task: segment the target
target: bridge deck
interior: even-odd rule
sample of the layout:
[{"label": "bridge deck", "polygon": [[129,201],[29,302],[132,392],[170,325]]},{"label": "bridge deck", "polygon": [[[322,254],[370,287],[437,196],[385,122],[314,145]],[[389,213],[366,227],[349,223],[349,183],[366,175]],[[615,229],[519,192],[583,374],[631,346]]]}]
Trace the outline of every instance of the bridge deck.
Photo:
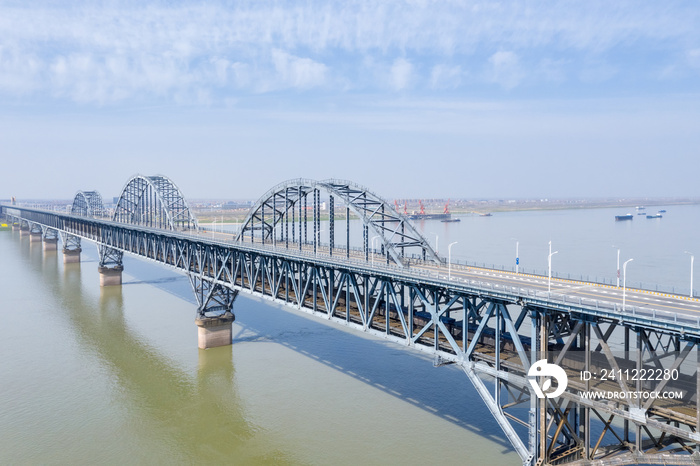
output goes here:
[{"label": "bridge deck", "polygon": [[[588,328],[586,337],[590,342],[593,327],[602,343],[619,326],[638,333],[639,340],[645,332],[657,332],[675,343],[677,352],[682,339],[689,349],[700,340],[700,299],[658,294],[648,290],[623,289],[597,284],[470,267],[442,265],[411,259],[402,267],[386,263],[384,256],[341,248],[332,250],[311,243],[235,241],[226,234],[165,230],[27,209],[21,209],[35,222],[167,265],[211,284],[269,297],[297,308],[432,353],[444,361],[461,364],[479,391],[473,367],[478,367],[478,377],[495,377],[515,393],[510,405],[526,403],[531,411],[533,399],[523,361],[536,356],[530,337],[553,353],[582,336],[569,323]],[[658,399],[642,413],[645,425],[663,432],[653,448],[676,442],[687,451],[684,441],[698,441],[697,379],[696,374],[681,399]],[[570,379],[569,390],[560,396],[586,409],[635,422],[637,402],[611,399],[585,400],[577,392],[595,390],[617,392],[623,387],[615,380],[581,381],[582,355],[569,351],[560,362]],[[480,393],[496,417],[504,416],[531,429],[531,425],[505,411],[498,398],[490,400]],[[545,454],[561,460],[581,454],[580,447],[571,448]],[[551,335],[547,322],[550,316],[568,321]],[[519,329],[528,312],[532,312],[531,335]],[[504,429],[523,459],[528,451]],[[544,408],[554,420],[559,408]],[[545,321],[545,329],[538,333],[537,319]],[[656,388],[648,383],[640,388],[647,392]],[[608,325],[605,336],[601,336],[600,324]],[[571,435],[578,436],[577,429],[571,429]],[[520,312],[511,320],[510,312]]]}]

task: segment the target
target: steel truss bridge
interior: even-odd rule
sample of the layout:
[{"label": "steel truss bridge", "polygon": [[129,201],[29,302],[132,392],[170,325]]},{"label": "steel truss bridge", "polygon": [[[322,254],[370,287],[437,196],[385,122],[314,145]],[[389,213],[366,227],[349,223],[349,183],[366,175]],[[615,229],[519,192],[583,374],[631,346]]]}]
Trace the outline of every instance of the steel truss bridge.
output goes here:
[{"label": "steel truss bridge", "polygon": [[[138,176],[127,181],[111,219],[106,218],[100,195],[94,191],[78,191],[69,214],[15,205],[1,205],[1,212],[16,227],[49,241],[62,237],[64,252],[79,251],[82,239],[97,243],[101,268],[121,269],[124,252],[174,268],[188,274],[198,303],[198,317],[230,312],[239,291],[267,297],[294,308],[435,355],[435,365],[459,364],[526,465],[562,464],[583,465],[664,464],[700,464],[700,383],[700,304],[697,299],[677,296],[653,297],[645,290],[626,290],[592,283],[553,281],[537,276],[446,265],[406,217],[373,192],[345,180],[290,180],[269,190],[254,204],[236,237],[201,231],[181,191],[165,176]],[[539,376],[531,371],[552,364],[560,365],[569,383],[550,373]],[[321,218],[327,218],[330,241],[321,245]],[[652,397],[673,388],[678,398]],[[361,232],[351,235],[351,226],[358,224]],[[370,247],[370,235],[381,244]],[[358,247],[351,239],[362,236]],[[560,396],[548,396],[564,387]],[[621,398],[620,393],[638,394]]]}]

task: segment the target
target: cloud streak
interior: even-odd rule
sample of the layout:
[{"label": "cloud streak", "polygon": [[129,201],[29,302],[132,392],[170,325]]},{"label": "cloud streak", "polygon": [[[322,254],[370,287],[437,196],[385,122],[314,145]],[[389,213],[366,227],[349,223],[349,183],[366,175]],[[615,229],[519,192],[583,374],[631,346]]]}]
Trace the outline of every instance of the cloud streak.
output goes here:
[{"label": "cloud streak", "polygon": [[[137,2],[86,3],[66,7],[56,2],[8,5],[0,8],[0,95],[45,95],[77,102],[102,104],[139,98],[201,101],[202,92],[227,96],[285,90],[308,92],[318,89],[342,92],[349,90],[372,91],[387,87],[394,91],[444,89],[457,90],[476,85],[492,85],[505,91],[554,79],[542,72],[543,64],[557,63],[556,80],[561,82],[569,76],[583,76],[588,83],[613,78],[617,73],[609,73],[621,50],[641,55],[650,43],[680,57],[672,66],[698,69],[697,51],[700,47],[700,9],[691,3],[665,3],[663,8],[631,2],[558,2],[529,2],[527,7],[517,3],[442,1],[381,1],[280,3],[267,1],[194,5],[185,2],[144,4]],[[587,63],[599,64],[592,71]]]}]

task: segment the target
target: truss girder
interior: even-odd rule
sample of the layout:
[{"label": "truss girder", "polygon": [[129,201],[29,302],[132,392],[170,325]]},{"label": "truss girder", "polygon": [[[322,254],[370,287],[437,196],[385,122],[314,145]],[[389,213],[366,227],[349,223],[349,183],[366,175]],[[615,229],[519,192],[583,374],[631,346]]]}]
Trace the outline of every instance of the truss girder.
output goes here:
[{"label": "truss girder", "polygon": [[[375,268],[300,255],[283,248],[273,248],[241,243],[223,244],[174,232],[49,212],[2,207],[4,213],[20,220],[92,241],[122,253],[131,253],[188,273],[196,291],[200,311],[228,307],[239,291],[267,297],[314,314],[437,356],[440,361],[461,365],[526,464],[595,464],[600,461],[694,464],[700,443],[698,389],[685,391],[680,403],[627,401],[587,398],[580,393],[588,387],[581,381],[572,382],[558,399],[538,399],[529,387],[528,365],[543,359],[565,365],[579,356],[582,370],[590,369],[590,359],[595,356],[621,369],[619,357],[610,349],[624,331],[624,348],[642,365],[674,369],[689,361],[696,361],[696,370],[688,375],[692,382],[700,375],[699,331],[693,322],[676,321],[673,325],[632,315],[619,316],[590,304],[549,302],[542,296],[523,296],[518,289],[507,290],[441,281],[394,268]],[[663,390],[664,383],[633,387],[613,381],[610,389]]]},{"label": "truss girder", "polygon": [[71,208],[71,214],[83,216],[100,218],[105,216],[105,211],[102,198],[99,192],[95,191],[78,191],[75,196]]},{"label": "truss girder", "polygon": [[[240,241],[248,235],[252,241],[256,241],[256,232],[261,243],[283,242],[287,248],[290,242],[297,242],[301,245],[306,239],[302,234],[302,221],[305,232],[307,227],[308,215],[306,207],[309,203],[307,198],[311,195],[313,242],[315,252],[319,242],[320,196],[321,190],[329,196],[329,231],[330,235],[329,254],[333,255],[336,226],[335,219],[335,201],[340,200],[345,204],[346,208],[360,218],[367,229],[380,238],[382,255],[403,267],[406,249],[419,252],[420,257],[439,263],[440,259],[424,237],[418,231],[404,214],[397,212],[391,204],[366,188],[344,180],[330,180],[318,181],[306,179],[294,179],[282,183],[269,190],[255,203],[244,222],[236,240]],[[294,227],[297,220],[297,212],[299,224],[298,235]],[[367,250],[368,242],[365,234],[363,249]],[[349,241],[349,222],[346,222],[347,236]],[[350,247],[348,243],[346,254],[350,255]],[[291,237],[289,230],[290,219],[292,223]]]},{"label": "truss girder", "polygon": [[197,221],[186,200],[177,186],[167,177],[160,175],[150,176],[136,175],[127,181],[118,200],[113,217],[114,221],[155,228],[174,230],[189,230],[198,228]]}]

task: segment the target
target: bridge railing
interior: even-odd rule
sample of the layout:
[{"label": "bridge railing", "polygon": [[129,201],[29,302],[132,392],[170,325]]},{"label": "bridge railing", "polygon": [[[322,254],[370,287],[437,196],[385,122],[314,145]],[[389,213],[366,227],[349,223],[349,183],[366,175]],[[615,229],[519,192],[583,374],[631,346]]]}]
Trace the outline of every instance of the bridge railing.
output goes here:
[{"label": "bridge railing", "polygon": [[[359,271],[371,273],[395,275],[399,279],[411,278],[425,282],[431,281],[438,285],[448,283],[455,287],[465,287],[471,292],[476,291],[492,295],[499,294],[511,301],[514,297],[537,301],[548,306],[555,305],[575,311],[581,309],[596,314],[605,313],[627,320],[639,323],[660,323],[664,326],[680,329],[696,329],[700,332],[700,316],[678,313],[645,307],[618,304],[613,302],[533,289],[496,284],[484,281],[464,278],[453,275],[449,277],[447,271],[447,265],[443,264],[440,268],[429,270],[414,267],[402,268],[392,264],[387,264],[383,261],[368,262],[363,259],[347,258],[342,254],[337,258],[322,254],[315,254],[311,251],[278,245],[243,242],[213,238],[200,234],[187,234],[194,239],[201,239],[227,247],[237,247],[256,251],[260,253],[272,253],[293,258],[304,258],[310,261],[341,268],[352,267]],[[452,271],[474,267],[463,263],[456,265],[453,261]],[[424,262],[415,259],[414,263]],[[543,273],[540,278],[547,276]]]},{"label": "bridge railing", "polygon": [[[689,330],[700,330],[700,315],[693,315],[627,305],[623,308],[620,304],[612,302],[526,288],[498,284],[456,276],[448,277],[444,265],[437,267],[432,263],[433,269],[422,269],[415,267],[403,268],[393,264],[387,264],[383,261],[377,261],[373,264],[361,258],[335,257],[306,250],[268,244],[240,242],[230,239],[210,238],[206,233],[187,231],[160,230],[104,220],[88,219],[95,222],[160,234],[165,234],[227,247],[231,247],[286,257],[293,260],[305,259],[311,262],[341,269],[349,268],[358,273],[372,273],[391,276],[399,280],[413,279],[439,286],[449,286],[457,291],[463,287],[466,294],[480,293],[510,301],[517,299],[526,299],[546,307],[556,307],[560,309],[606,315],[624,320],[659,325],[684,331]],[[452,268],[468,267],[464,264],[456,265]]]},{"label": "bridge railing", "polygon": [[[576,273],[565,273],[559,272],[552,270],[552,278],[582,282],[610,286],[616,286],[616,278],[588,274]],[[632,282],[628,280],[628,288],[634,288],[662,293],[685,296],[690,296],[690,288],[654,283],[648,283],[640,281]],[[506,272],[515,273],[515,267],[492,263],[461,260],[452,260],[452,267],[460,266],[480,268],[503,271]],[[545,269],[527,268],[519,265],[518,273],[528,275],[547,276],[549,272]],[[693,297],[700,298],[700,290],[693,290]]]}]

